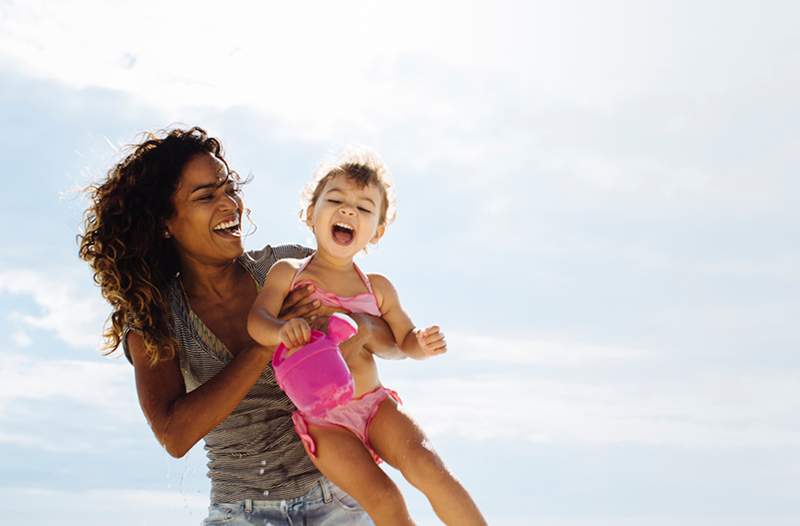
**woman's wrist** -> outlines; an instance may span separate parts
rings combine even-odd
[[[265,366],[269,363],[274,353],[275,347],[273,346],[266,346],[254,341],[251,346],[246,350],[253,355],[254,359],[261,361],[263,361]]]
[[[361,345],[374,354],[385,359],[404,359],[407,355],[400,349],[388,324],[381,318],[366,314],[356,314],[351,315],[359,326],[359,332],[355,338],[358,337]]]
[[[353,344],[363,346],[367,344],[372,336],[375,321],[374,317],[366,314],[356,313],[348,314],[356,323],[358,327],[358,331],[351,339]]]

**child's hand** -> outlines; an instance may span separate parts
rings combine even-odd
[[[302,318],[294,318],[285,322],[279,331],[279,337],[281,341],[287,348],[291,349],[299,347],[307,343],[310,339],[311,329],[307,321]]]
[[[416,338],[422,352],[422,357],[430,357],[439,355],[445,353],[447,349],[444,333],[440,332],[439,326],[434,325],[423,330],[417,329],[415,332]]]

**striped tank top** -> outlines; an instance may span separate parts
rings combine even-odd
[[[211,484],[211,503],[229,503],[249,499],[258,500],[289,499],[301,496],[308,492],[321,476],[312,464],[294,430],[291,416],[296,408],[277,385],[272,368],[268,366],[249,392],[229,416],[204,437],[208,461],[208,474]],[[178,356],[182,375],[188,392],[196,388],[220,372],[232,358],[222,343],[189,307],[179,281],[175,279],[168,292],[172,318],[172,326],[178,345]],[[312,251],[298,245],[283,245],[246,253],[240,257],[240,263],[251,275],[259,287],[263,286],[267,271],[278,260],[284,258],[303,258]]]

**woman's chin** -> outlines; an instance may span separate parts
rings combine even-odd
[[[227,236],[226,237],[218,236],[218,241],[215,245],[220,253],[220,255],[224,255],[226,259],[240,257],[244,252],[244,245],[241,237]]]

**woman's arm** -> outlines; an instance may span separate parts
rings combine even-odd
[[[396,360],[408,357],[399,347],[389,326],[382,318],[377,317],[366,314],[348,314],[358,324],[359,330],[355,336],[342,344],[345,348],[351,345],[356,346],[362,346],[374,354],[384,359]]]
[[[186,393],[177,357],[151,365],[145,353],[143,336],[131,331],[127,337],[127,346],[135,371],[135,380],[140,406],[156,437],[170,455],[179,458],[186,454],[196,443],[228,416],[250,390],[271,359],[272,349],[255,344],[239,352],[221,372],[190,393]],[[310,297],[311,290],[303,288],[290,292],[285,299],[278,318],[286,320],[314,314],[321,305]]]
[[[179,458],[185,455],[195,444],[229,415],[249,391],[267,365],[271,355],[271,349],[256,345],[240,351],[222,371],[190,393],[186,393],[177,357],[163,361],[151,366],[145,352],[144,341],[141,335],[131,332],[128,336],[128,347],[134,367],[137,392],[142,410],[156,437],[171,456]]]
[[[323,305],[316,301],[314,309],[308,314],[314,318],[309,322],[312,328],[325,331],[327,326],[328,319],[330,315],[337,312],[345,314],[352,318],[358,326],[358,333],[339,345],[344,353],[348,354],[363,347],[372,353],[384,359],[396,360],[408,357],[399,347],[389,326],[382,318],[362,313],[351,313],[341,308]]]

